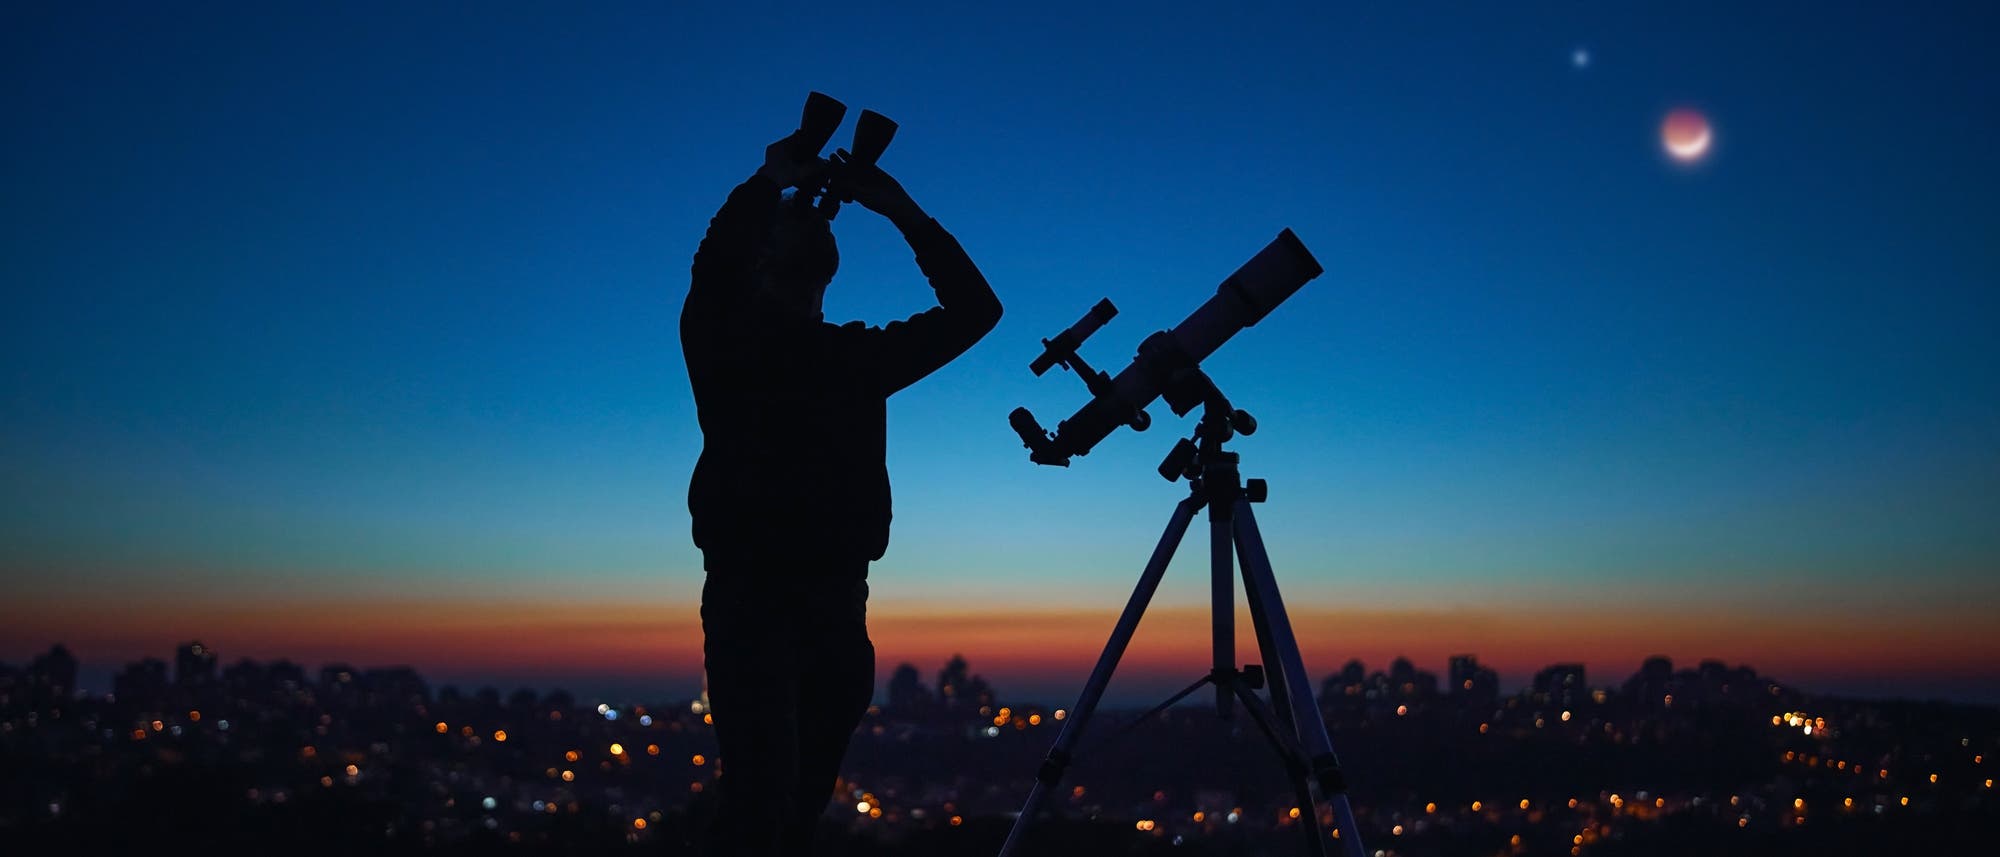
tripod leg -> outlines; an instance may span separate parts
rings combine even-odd
[[[1203,685],[1214,681],[1214,677],[1210,675],[1201,678],[1120,728],[1117,734],[1121,735],[1134,730],[1168,710],[1183,699],[1192,694]]]
[[[1282,729],[1296,741],[1298,737],[1298,728],[1290,702],[1290,683],[1285,679],[1281,658],[1271,638],[1268,620],[1264,613],[1260,589],[1254,576],[1249,573],[1251,563],[1244,556],[1240,542],[1237,546],[1239,563],[1243,571],[1245,592],[1262,661],[1266,667],[1265,671],[1276,721]]]
[[[1031,822],[1039,812],[1049,792],[1057,786],[1071,759],[1071,753],[1087,725],[1118,663],[1180,542],[1202,502],[1193,496],[1180,501],[1097,662],[1075,707],[1070,711],[1054,744],[1037,774],[1037,779],[1000,852],[1001,857],[1015,854]]]
[[[1325,844],[1322,840],[1317,809],[1311,788],[1310,773],[1295,733],[1282,731],[1283,724],[1277,713],[1250,689],[1239,682],[1232,684],[1253,721],[1278,754],[1285,768],[1288,780],[1292,783],[1300,814],[1299,819],[1307,844],[1307,854],[1325,856]]]
[[[1243,499],[1235,504],[1236,540],[1244,560],[1245,580],[1254,580],[1255,594],[1280,659],[1279,679],[1289,684],[1291,709],[1299,740],[1308,755],[1321,792],[1332,806],[1341,839],[1349,857],[1362,857],[1364,852],[1346,792],[1346,784],[1321,715],[1313,698],[1305,669],[1249,500]]]
[[[1210,508],[1211,547],[1212,643],[1212,674],[1221,675],[1236,669],[1234,650],[1234,617],[1235,605],[1232,545],[1232,523],[1228,509]],[[1231,719],[1234,699],[1228,688],[1218,684],[1216,688],[1217,717],[1225,721]]]

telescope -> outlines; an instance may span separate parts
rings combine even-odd
[[[812,91],[803,109],[800,126],[792,137],[793,159],[800,162],[815,161],[821,164],[816,179],[801,184],[793,199],[795,204],[813,210],[829,221],[836,216],[841,202],[852,202],[854,198],[841,187],[845,177],[853,165],[873,165],[885,151],[899,127],[896,122],[872,110],[864,109],[858,118],[850,149],[837,149],[832,159],[821,159],[819,153],[827,144],[845,116],[847,105],[823,93]]]
[[[1208,684],[1215,688],[1217,717],[1227,722],[1240,704],[1282,760],[1299,810],[1293,813],[1308,856],[1328,857],[1329,840],[1322,830],[1318,802],[1323,798],[1331,809],[1332,839],[1347,857],[1365,857],[1343,770],[1327,731],[1252,507],[1269,499],[1268,483],[1260,478],[1243,478],[1240,453],[1225,447],[1235,436],[1255,433],[1257,421],[1231,403],[1199,365],[1239,331],[1259,321],[1324,270],[1288,228],[1221,283],[1215,294],[1175,327],[1146,336],[1130,364],[1115,377],[1091,368],[1077,348],[1118,313],[1109,300],[1101,300],[1075,324],[1049,340],[1029,368],[1038,376],[1059,365],[1079,375],[1093,397],[1051,434],[1024,407],[1013,410],[1009,419],[1036,464],[1066,466],[1073,456],[1084,455],[1122,424],[1142,431],[1151,423],[1145,408],[1163,397],[1177,416],[1202,408],[1192,437],[1180,439],[1156,471],[1170,483],[1185,478],[1189,493],[1176,506],[1079,697],[1037,773],[999,857],[1036,853],[1027,833],[1077,757],[1078,744],[1195,514],[1206,509],[1210,534],[1211,670],[1193,683],[1123,727],[1122,732],[1160,715]],[[1235,577],[1238,564],[1262,663],[1237,662]]]
[[[1155,332],[1142,341],[1132,362],[1114,378],[1091,368],[1076,351],[1083,342],[1118,312],[1109,300],[1101,300],[1079,321],[1052,339],[1043,339],[1044,351],[1029,366],[1038,377],[1055,365],[1077,373],[1093,397],[1052,433],[1043,429],[1026,407],[1014,409],[1008,420],[1030,452],[1030,460],[1040,465],[1067,466],[1073,456],[1085,455],[1120,425],[1143,431],[1151,424],[1146,408],[1162,395],[1178,417],[1204,402],[1212,388],[1198,365],[1243,328],[1254,325],[1324,269],[1288,227],[1219,285],[1215,294],[1171,330]]]

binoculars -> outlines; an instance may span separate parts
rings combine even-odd
[[[897,123],[874,111],[863,109],[858,119],[850,149],[837,149],[832,158],[823,161],[824,167],[818,178],[801,185],[794,199],[795,204],[812,209],[830,221],[835,216],[841,203],[853,201],[852,195],[842,189],[843,179],[852,165],[873,165],[887,148],[898,128]],[[821,161],[819,153],[827,144],[845,116],[847,105],[823,93],[813,90],[805,103],[799,127],[792,137],[795,161]]]

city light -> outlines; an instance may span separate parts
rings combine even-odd
[[[695,769],[682,796],[699,795],[722,773],[716,759],[706,755],[714,736],[700,729],[693,719],[713,720],[706,704],[661,717],[654,726],[658,743],[628,745],[608,740],[623,731],[588,717],[541,718],[562,713],[562,707],[532,709],[536,723],[554,723],[532,737],[487,725],[477,733],[474,726],[521,716],[511,702],[458,700],[425,712],[433,703],[405,696],[406,703],[346,701],[329,710],[311,704],[309,697],[286,698],[282,708],[259,712],[252,703],[237,700],[226,712],[253,723],[284,723],[286,707],[299,713],[276,745],[285,746],[291,735],[306,735],[312,743],[292,742],[297,752],[279,761],[300,768],[296,782],[319,780],[324,788],[340,788],[344,770],[347,784],[374,796],[419,784],[405,779],[422,771],[459,771],[465,779],[455,788],[436,778],[428,785],[440,795],[419,823],[449,818],[451,807],[469,805],[488,817],[471,819],[471,827],[487,826],[501,833],[519,833],[517,817],[531,813],[604,813],[636,843],[641,835],[658,836],[663,830],[660,812],[635,812],[622,808],[634,783],[615,775],[618,764],[630,765],[640,746],[652,757],[681,755]],[[1549,692],[1461,699],[1457,693],[1427,693],[1423,680],[1388,682],[1377,672],[1367,685],[1368,697],[1345,692],[1360,683],[1330,684],[1320,705],[1331,723],[1353,728],[1394,710],[1406,718],[1422,707],[1427,718],[1438,712],[1438,722],[1478,723],[1491,738],[1481,738],[1482,750],[1522,753],[1521,762],[1535,757],[1540,745],[1529,724],[1551,712],[1567,725],[1590,713],[1590,726],[1564,739],[1587,747],[1623,744],[1632,734],[1612,726],[1638,722],[1631,718],[1663,718],[1679,727],[1734,713],[1738,724],[1754,724],[1764,744],[1755,751],[1763,759],[1784,758],[1786,774],[1762,786],[1767,797],[1776,783],[1800,782],[1788,807],[1781,798],[1774,804],[1710,785],[1709,795],[1725,794],[1733,808],[1714,827],[1721,828],[1733,820],[1740,831],[1756,820],[1773,833],[1800,828],[1808,819],[1807,800],[1825,801],[1810,820],[1816,828],[1827,809],[1841,809],[1842,823],[1856,823],[1903,805],[1912,819],[1926,819],[1949,801],[1962,801],[1967,790],[1991,795],[1991,778],[1944,779],[1942,768],[1917,775],[1931,783],[1936,798],[1914,805],[1910,796],[1882,796],[1857,788],[1851,794],[1828,793],[1795,778],[1800,770],[1824,783],[1833,771],[1853,771],[1858,779],[1872,772],[1886,782],[1891,763],[1906,771],[1921,759],[1970,760],[1983,765],[1983,753],[1935,752],[1935,746],[1892,749],[1881,757],[1881,767],[1862,767],[1882,740],[1881,717],[1866,713],[1865,703],[1827,698],[1825,716],[1808,716],[1802,712],[1741,711],[1741,706],[1716,706],[1719,695],[1713,687],[1702,693],[1677,689],[1680,713],[1662,714],[1655,694],[1615,696],[1608,711],[1582,712],[1552,704]],[[1599,823],[1621,817],[1636,826],[1655,824],[1688,811],[1704,811],[1703,791],[1673,791],[1674,799],[1650,789],[1617,793],[1599,792],[1596,780],[1551,782],[1545,805],[1530,795],[1490,806],[1480,799],[1457,804],[1404,797],[1375,808],[1384,824],[1378,830],[1391,836],[1421,838],[1431,830],[1465,832],[1480,828],[1493,832],[1492,842],[1515,841],[1507,826],[1547,820],[1559,829],[1574,819],[1581,829],[1569,828],[1574,847],[1585,850],[1611,838],[1611,825]],[[1115,807],[1122,797],[1087,802],[1084,785],[1071,785],[1069,797],[1079,811],[1102,820],[1134,825],[1141,833],[1161,834],[1176,841],[1220,833],[1207,823],[1225,821],[1252,834],[1297,824],[1316,808],[1279,805],[1277,814],[1240,806],[1209,813],[1201,804],[1218,805],[1201,787],[1166,789],[1148,783],[1141,789],[1128,780],[1105,795],[1148,794],[1143,809],[1130,808],[1122,818]],[[911,724],[930,720],[929,729],[957,717],[952,732],[960,741],[990,735],[1009,726],[1022,730],[1056,717],[1059,710],[1032,714],[1027,705],[985,706],[985,714],[974,717],[978,704],[949,712],[935,708],[923,709],[922,717],[902,720],[911,709],[888,706],[870,707],[869,722],[853,740],[876,742],[874,759],[860,777],[895,776],[896,742],[905,741]],[[979,818],[995,809],[984,804],[957,806],[950,802],[890,810],[874,795],[842,777],[839,793],[858,810],[848,823],[864,828],[890,822],[892,826],[879,828],[885,835]],[[87,733],[137,755],[153,748],[124,742],[127,735],[138,741],[161,740],[194,720],[195,708],[156,705],[132,709],[146,712],[123,729],[100,729],[88,713],[81,724]],[[404,722],[443,736],[464,734],[465,741],[396,743]],[[285,801],[283,790],[262,786],[248,790],[248,804],[271,804]],[[529,754],[479,752],[482,737],[495,743],[531,744]],[[1503,779],[1446,784],[1445,794],[1488,791]],[[968,770],[952,788],[963,789],[971,782],[991,782],[1006,771]],[[189,726],[180,741],[223,741],[224,736]],[[551,763],[532,783],[505,773],[512,766],[535,772],[534,764]],[[1815,753],[1785,750],[1810,728]],[[604,713],[621,709],[627,721],[651,716],[638,706],[617,709],[605,704]],[[581,747],[596,743],[610,754],[585,763]],[[187,719],[174,722],[152,720],[161,709],[183,711]],[[483,784],[494,792],[466,797],[455,789]],[[595,765],[610,776],[578,780],[586,765]],[[13,727],[35,724],[36,711],[3,723]],[[211,704],[200,722],[221,724],[220,712]],[[356,671],[352,684],[367,690],[371,680],[366,672]],[[1172,829],[1171,819],[1177,816],[1194,827],[1184,832]],[[245,749],[268,745],[269,738],[253,735]],[[1571,814],[1558,819],[1550,809],[1566,806]],[[368,778],[361,778],[360,761],[371,761]],[[425,714],[459,717],[460,726]],[[560,804],[547,799],[554,789],[564,798]],[[1501,806],[1515,806],[1523,815],[1503,812]],[[991,702],[990,692],[982,690],[978,702]],[[1783,729],[1764,732],[1766,720]],[[1167,746],[1178,739],[1169,726]],[[1337,826],[1323,835],[1339,839]],[[571,709],[569,714],[588,713],[588,707]],[[913,802],[923,803],[936,798],[913,797]],[[1854,731],[1852,745],[1843,730]],[[182,752],[176,740],[172,752]],[[155,721],[164,728],[155,734]]]

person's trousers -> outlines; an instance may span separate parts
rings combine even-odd
[[[704,587],[701,610],[709,706],[720,751],[719,802],[708,832],[706,853],[731,857],[797,856],[808,854],[814,829],[829,802],[849,740],[870,705],[874,690],[875,650],[866,630],[866,563],[859,572],[777,583],[765,575],[711,571]]]

